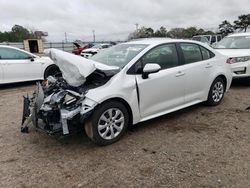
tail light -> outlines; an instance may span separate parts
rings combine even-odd
[[[226,63],[231,64],[236,63],[249,61],[250,60],[250,56],[243,56],[241,57],[234,57],[227,59]]]

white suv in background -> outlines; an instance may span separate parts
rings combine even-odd
[[[194,36],[193,35],[192,40],[200,41],[199,42],[208,43],[210,45],[212,45],[218,43],[222,38],[222,36],[220,35],[196,35],[198,36]],[[207,42],[206,41],[204,38],[204,36],[207,40]]]
[[[237,33],[226,37],[218,43],[215,47],[216,50],[222,54],[229,57],[228,62],[231,65],[233,77],[236,78],[242,78],[246,77],[250,78],[250,33]]]

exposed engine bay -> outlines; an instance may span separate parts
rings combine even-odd
[[[86,75],[79,74],[84,80],[83,84],[76,87],[74,84],[70,84],[65,78],[64,70],[62,68],[62,77],[58,77],[50,76],[45,80],[37,83],[37,90],[34,92],[32,97],[24,97],[22,126],[21,131],[24,132],[28,132],[28,125],[31,121],[34,126],[38,129],[43,131],[51,135],[59,134],[62,135],[66,135],[77,132],[83,128],[84,122],[91,113],[97,104],[96,102],[89,99],[85,97],[85,94],[91,89],[102,86],[109,81],[112,76],[113,76],[120,71],[118,69],[104,70],[100,70],[95,67],[93,72],[88,73],[88,77],[83,77]],[[80,67],[74,66],[75,70]],[[60,68],[60,64],[57,62],[58,67]],[[72,82],[72,78],[70,81]]]

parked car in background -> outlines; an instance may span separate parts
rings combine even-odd
[[[100,50],[108,48],[112,46],[112,44],[110,43],[104,43],[102,44],[98,44],[93,46],[93,47],[83,50],[82,51],[80,55],[83,57],[88,58],[98,53]]]
[[[140,40],[119,44],[108,49],[101,51],[89,59],[81,58],[72,54],[53,49],[48,52],[52,60],[54,60],[62,72],[63,78],[57,79],[50,76],[42,85],[38,85],[38,89],[32,101],[30,108],[32,115],[29,114],[28,105],[24,109],[24,125],[33,119],[33,124],[38,128],[50,134],[58,134],[67,135],[74,132],[77,126],[81,128],[84,124],[87,135],[96,143],[100,145],[105,145],[113,143],[120,139],[125,132],[129,124],[134,124],[148,120],[204,101],[209,105],[217,105],[221,103],[225,93],[230,87],[232,78],[230,67],[226,62],[227,58],[214,50],[208,46],[201,43],[189,40],[163,39],[148,39],[146,40]],[[25,99],[27,104],[29,104],[29,99]]]
[[[35,80],[42,80],[50,75],[54,75],[60,71],[50,58],[46,57],[40,57],[38,56],[23,50],[13,47],[2,45],[0,45],[0,84],[28,81]]]
[[[92,43],[85,44],[82,46],[75,42],[73,43],[76,48],[72,50],[72,53],[76,55],[80,55],[83,50],[90,48],[94,46]]]
[[[206,44],[210,44],[210,43],[207,37],[203,36],[195,36],[191,38],[193,39],[192,40],[198,41]]]
[[[231,65],[233,77],[236,78],[249,78],[250,80],[250,33],[236,33],[238,34],[233,34],[226,37],[218,43],[216,44],[215,49],[222,54],[229,57],[228,62]]]
[[[205,41],[204,37],[206,37],[208,41],[208,44],[211,45],[215,43],[215,44],[221,40],[222,39],[222,35],[195,35],[197,36],[193,36],[192,39],[193,40],[194,40],[205,43]]]

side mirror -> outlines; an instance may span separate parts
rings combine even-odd
[[[34,57],[32,56],[29,57],[29,58],[32,63],[34,61]]]
[[[149,74],[156,73],[160,71],[161,69],[160,65],[156,64],[146,64],[143,69],[142,77],[143,79],[147,79]]]

